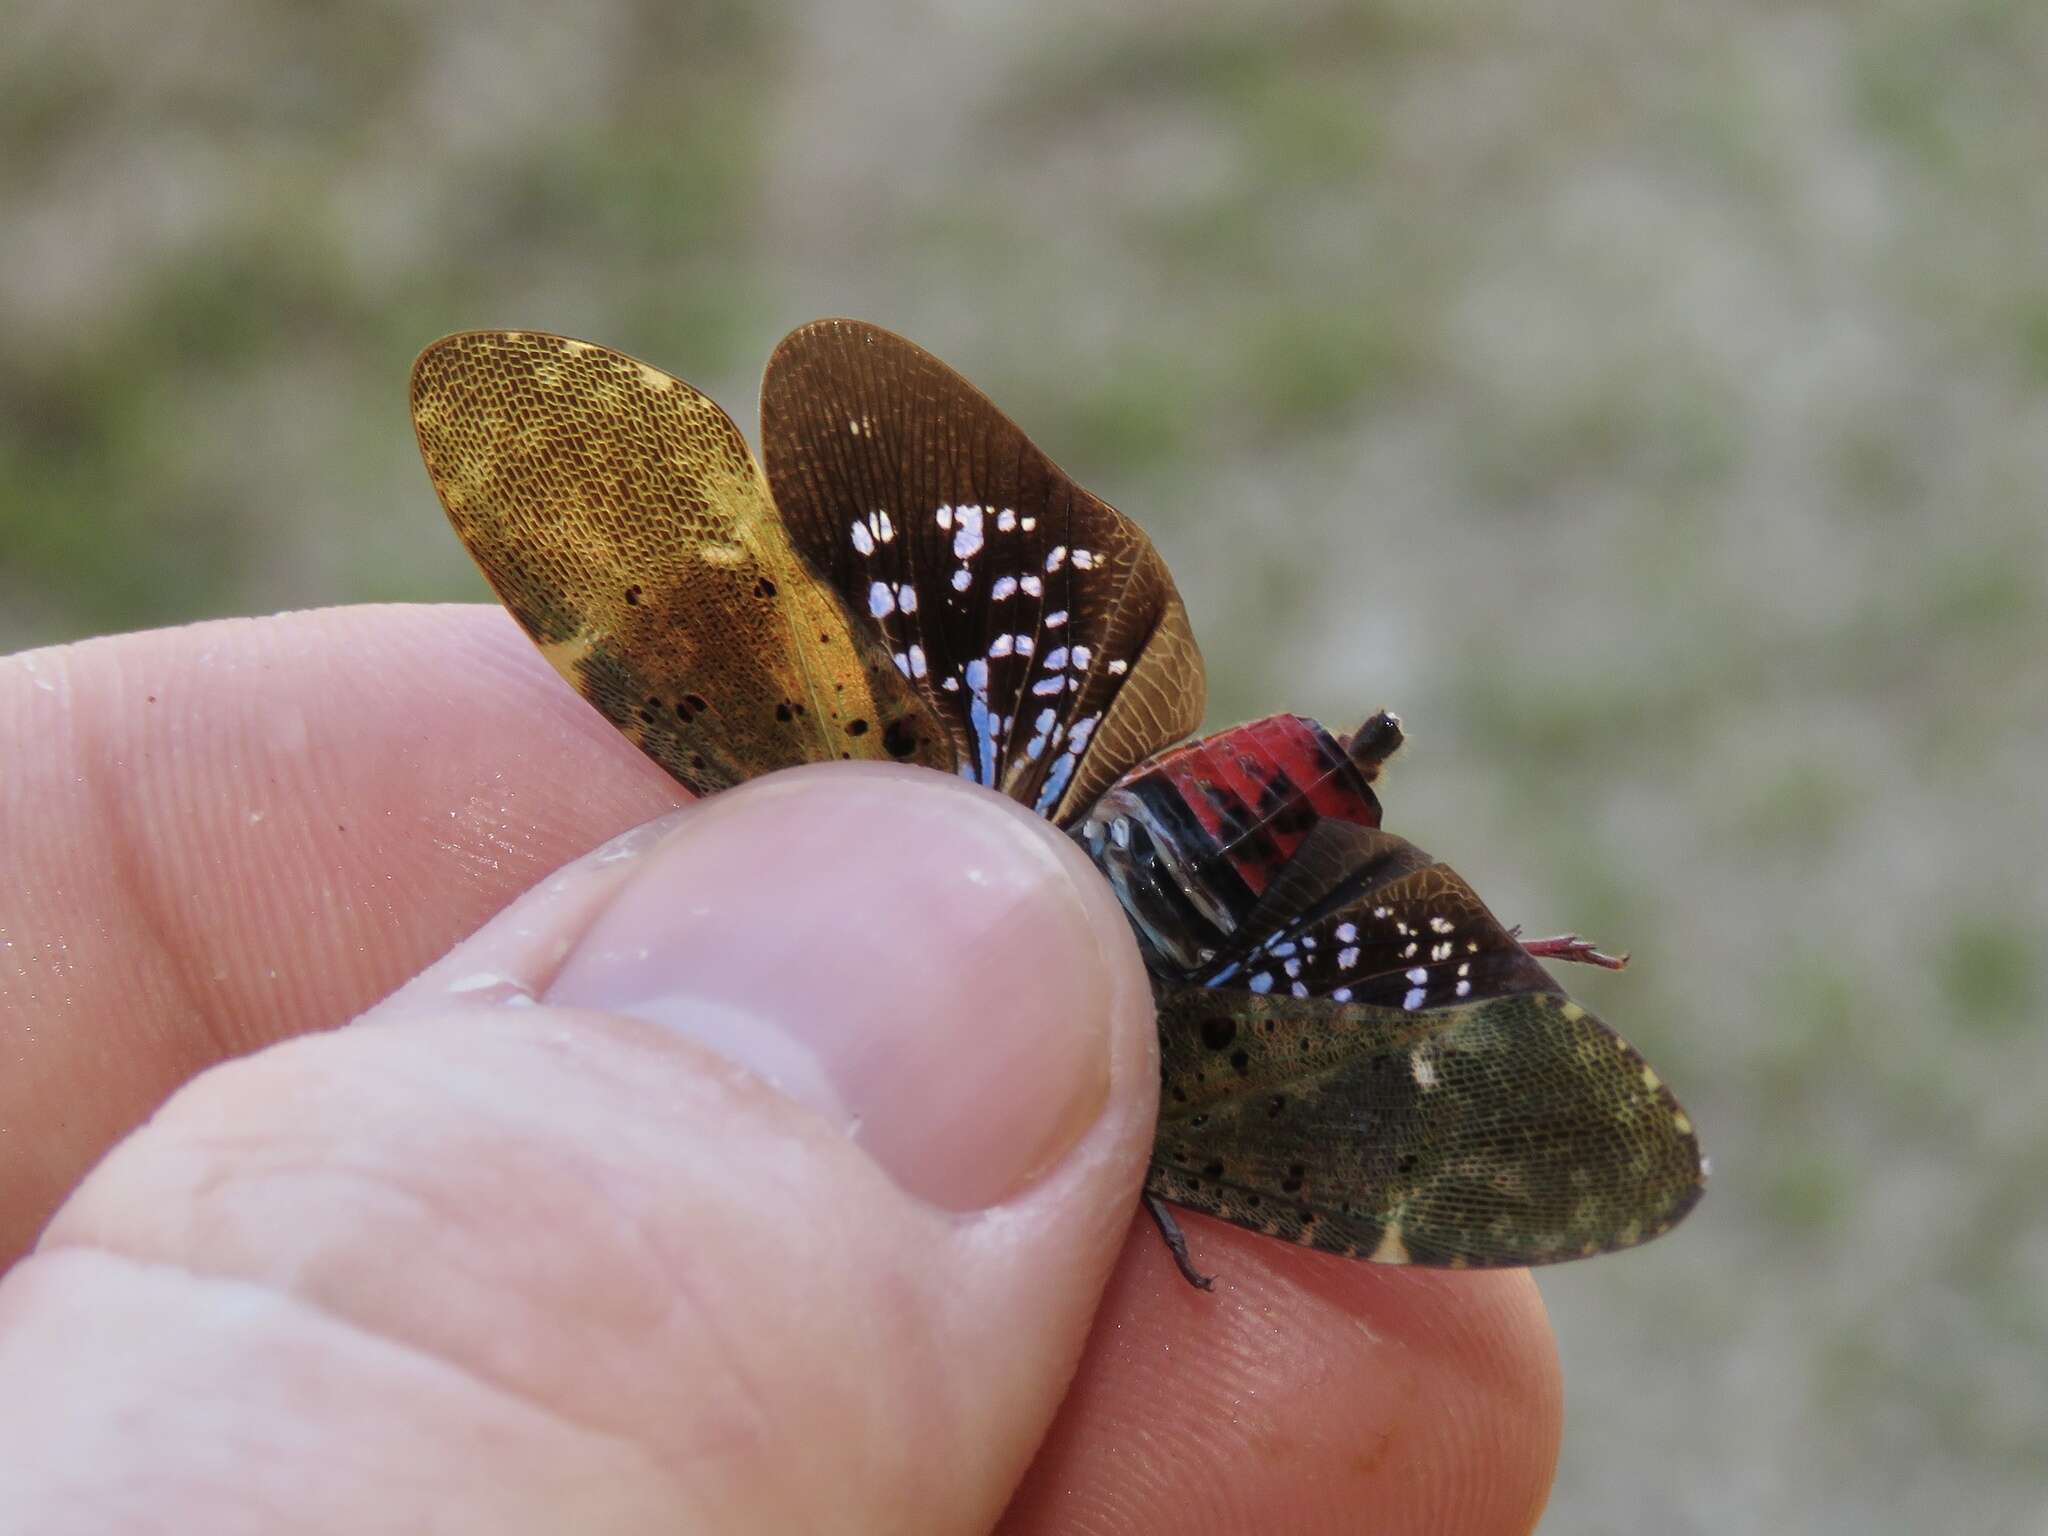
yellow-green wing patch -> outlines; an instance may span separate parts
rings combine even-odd
[[[924,704],[909,689],[882,647],[805,568],[784,531],[761,472],[729,417],[693,387],[633,358],[588,343],[532,332],[474,332],[444,338],[420,355],[412,378],[412,411],[423,459],[456,532],[510,611],[578,691],[673,776],[697,793],[709,793],[772,769],[818,760],[874,757],[951,767],[951,752]]]

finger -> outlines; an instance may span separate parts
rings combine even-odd
[[[993,1524],[1057,1407],[1128,1224],[1156,1110],[1156,1053],[1148,984],[1110,895],[1072,843],[1016,805],[939,775],[883,768],[798,770],[684,812],[666,837],[632,836],[552,879],[356,1027],[300,1039],[205,1073],[99,1167],[0,1292],[0,1508],[43,1530],[77,1499],[174,1530],[982,1530]]]
[[[540,869],[670,801],[672,789],[555,678],[494,609],[376,609],[293,616],[104,642],[0,665],[0,721],[51,747],[0,778],[0,835],[31,855],[0,863],[1,933],[36,937],[0,951],[0,1039],[32,1072],[0,1075],[0,1114],[22,1134],[0,1139],[0,1236],[27,1237],[100,1149],[149,1110],[197,1062],[223,1055],[223,1042],[178,990],[136,985],[115,938],[182,930],[246,961],[213,968],[202,994],[250,1040],[333,1022],[486,913]],[[1086,1506],[1089,1469],[1063,1460],[1077,1444],[1195,1446],[1214,1428],[1212,1402],[1163,1386],[1154,1398],[1115,1391],[1078,1393],[1047,1453]],[[1369,1370],[1290,1381],[1283,1392],[1257,1376],[1257,1357],[1194,1330],[1171,1343],[1184,1367],[1229,1392],[1230,1372],[1308,1427],[1365,1423],[1354,1400],[1380,1376]],[[1533,1402],[1529,1454],[1502,1462],[1504,1488],[1547,1484],[1556,1432],[1554,1356],[1533,1306],[1500,1328],[1502,1403]],[[305,779],[305,759],[329,763],[322,790],[357,808],[389,792],[386,815],[306,820],[304,863],[274,834],[289,805],[250,825],[210,810],[217,786],[230,808]],[[1102,1344],[1160,1327],[1160,1310],[1185,1300],[1177,1276],[1156,1297],[1120,1275],[1080,1381],[1083,1389],[1120,1369]],[[1225,1295],[1304,1255],[1192,1217],[1199,1259],[1224,1275]],[[110,833],[151,819],[93,809],[111,795],[118,811],[172,803],[189,788],[212,819],[194,836],[128,840]],[[271,763],[265,721],[313,697],[333,706],[305,717],[305,746]],[[1305,1319],[1295,1336],[1339,1346],[1359,1325],[1344,1311]],[[279,862],[312,878],[280,881],[267,899],[293,920],[277,921],[243,894]],[[284,987],[267,975],[263,942],[298,944],[299,970]],[[1144,1275],[1159,1246],[1146,1229],[1127,1260]],[[1236,1481],[1247,1497],[1287,1484],[1247,1474]],[[1337,1264],[1355,1286],[1374,1285],[1385,1272]],[[126,893],[140,873],[154,900],[138,904]],[[1457,1306],[1468,1277],[1450,1277],[1446,1306]],[[1017,1511],[1027,1518],[1045,1489],[1036,1481]],[[58,1027],[35,1029],[35,1004],[46,1004]],[[1403,1337],[1383,1319],[1371,1327],[1397,1348]],[[379,861],[406,869],[403,880],[381,879]],[[99,785],[97,797],[73,795],[72,780]],[[363,923],[365,903],[388,920]],[[79,707],[52,714],[52,696]]]
[[[1195,1293],[1180,1276],[1148,1222],[1137,1223],[1108,1290],[1073,1390],[1001,1528],[1009,1536],[1031,1533],[1161,1533],[1428,1531],[1455,1536],[1532,1531],[1548,1498],[1561,1436],[1561,1390],[1555,1346],[1539,1296],[1526,1271],[1456,1274],[1361,1264],[1268,1241],[1196,1214],[1181,1215],[1196,1260],[1219,1275],[1214,1294]]]
[[[338,1024],[374,1002],[552,868],[679,802],[683,794],[566,687],[499,609],[378,607],[298,614],[118,637],[0,660],[0,740],[20,743],[0,779],[0,1126],[0,1268],[18,1255],[86,1168],[196,1070],[280,1038]]]

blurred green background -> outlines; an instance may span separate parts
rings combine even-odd
[[[425,341],[471,325],[554,329],[621,346],[707,388],[751,431],[758,369],[781,332],[817,314],[850,313],[907,332],[977,380],[1082,481],[1139,517],[1168,555],[1211,662],[1214,724],[1291,707],[1345,726],[1388,704],[1412,730],[1387,792],[1394,826],[1458,864],[1510,921],[1586,931],[1637,956],[1627,975],[1573,978],[1679,1086],[1717,1159],[1714,1190],[1682,1232],[1639,1253],[1542,1276],[1564,1342],[1570,1427],[1548,1531],[2041,1531],[2048,1528],[2048,1051],[2041,1026],[2048,891],[2048,6],[1981,0],[1695,7],[1684,0],[972,6],[673,5],[57,4],[12,5],[0,51],[0,650],[200,617],[361,600],[485,597],[430,494],[405,417],[405,370]]]

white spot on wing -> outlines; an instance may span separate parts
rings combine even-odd
[[[1402,1228],[1399,1219],[1388,1223],[1376,1247],[1370,1257],[1372,1262],[1391,1264],[1406,1264],[1411,1262],[1411,1257],[1403,1241]]]
[[[953,552],[956,558],[967,562],[983,548],[983,514],[980,506],[964,506],[955,509],[955,516],[958,526],[953,542]]]

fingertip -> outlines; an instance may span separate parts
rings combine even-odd
[[[617,893],[547,986],[545,999],[655,1021],[709,1046],[840,1125],[911,1194],[951,1210],[976,1210],[1003,1200],[1059,1162],[1112,1107],[1127,1141],[1152,1109],[1150,996],[1124,923],[1103,883],[1066,838],[1004,797],[912,768],[839,764],[776,774],[693,809]]]
[[[1191,1535],[1252,1529],[1313,1533],[1369,1529],[1488,1533],[1527,1532],[1547,1501],[1561,1434],[1561,1394],[1555,1345],[1539,1294],[1526,1271],[1448,1273],[1370,1265],[1289,1247],[1201,1216],[1183,1217],[1197,1263],[1218,1276],[1214,1293],[1196,1293],[1179,1275],[1149,1223],[1138,1222],[1107,1290],[1075,1386],[1001,1528],[1010,1533],[1123,1530],[1137,1521]]]

